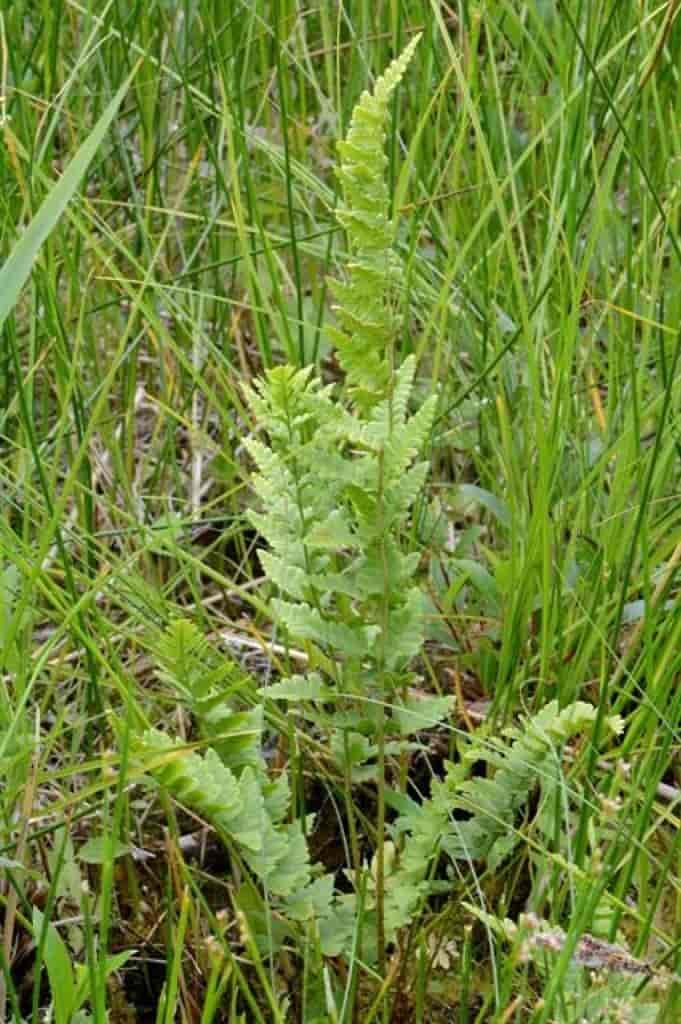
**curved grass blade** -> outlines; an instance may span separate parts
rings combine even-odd
[[[14,247],[10,255],[0,270],[0,330],[14,306],[24,285],[29,277],[42,245],[56,225],[78,187],[113,120],[135,74],[135,68],[112,99],[90,134],[80,147],[59,180],[53,186],[23,234]]]

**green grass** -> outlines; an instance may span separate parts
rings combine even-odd
[[[681,943],[678,754],[681,717],[681,330],[681,22],[678,4],[604,0],[364,3],[218,2],[15,0],[0,17],[1,368],[0,383],[0,1019],[37,1022],[52,1001],[55,1021],[68,1020],[80,979],[59,968],[61,936],[67,960],[82,966],[85,1011],[95,1020],[219,1021],[352,1020],[478,1022],[678,1019]],[[242,387],[269,365],[317,363],[327,380],[339,377],[323,328],[333,315],[325,276],[343,273],[346,243],[336,221],[335,149],[359,97],[418,30],[424,38],[393,107],[388,172],[408,285],[399,355],[417,354],[419,399],[438,389],[440,412],[429,444],[432,468],[418,537],[431,604],[420,687],[457,694],[459,710],[410,762],[393,766],[425,793],[444,756],[458,761],[472,729],[486,742],[551,700],[592,702],[600,713],[589,741],[565,748],[550,831],[537,825],[534,805],[517,825],[523,840],[497,870],[460,864],[452,893],[426,906],[381,975],[358,954],[348,963],[289,948],[271,958],[234,907],[240,872],[198,822],[163,794],[131,783],[126,731],[149,723],[190,738],[192,722],[153,670],[152,654],[163,626],[180,613],[247,665],[239,698],[250,706],[257,686],[297,664],[273,616],[247,512],[253,501],[244,437],[255,427]],[[318,813],[310,837],[316,856],[336,872],[374,854],[376,810],[372,788],[339,779],[320,733],[267,708],[273,762],[287,761],[297,810]],[[570,961],[585,931],[653,965],[653,977],[612,972],[595,981]],[[561,953],[503,931],[500,922],[528,911],[565,931]],[[104,843],[93,865],[79,853],[93,836]],[[107,132],[110,105],[131,73],[132,81]],[[626,726],[614,741],[604,726],[614,712]],[[620,997],[632,1016],[613,1017]]]

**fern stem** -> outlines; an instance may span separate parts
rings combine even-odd
[[[386,653],[385,645],[388,632],[388,604],[389,582],[385,545],[384,482],[385,456],[382,449],[378,456],[379,483],[377,509],[381,542],[381,557],[384,581],[381,614],[381,636],[378,669],[381,703],[381,709],[378,728],[378,768],[377,787],[378,791],[377,824],[376,897],[377,913],[377,936],[379,972],[385,977],[386,967],[385,934],[385,772],[386,679],[385,675]]]

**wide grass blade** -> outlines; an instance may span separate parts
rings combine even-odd
[[[56,225],[76,191],[114,118],[135,74],[135,68],[119,89],[97,122],[93,130],[78,150],[61,177],[52,188],[0,271],[0,329],[13,308],[31,272],[41,247]]]

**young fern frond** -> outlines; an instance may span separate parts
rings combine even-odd
[[[151,729],[133,739],[134,766],[141,772],[151,775],[178,800],[210,821],[225,839],[235,844],[246,863],[274,896],[286,898],[311,883],[310,863],[301,823],[284,824],[290,806],[290,791],[286,774],[273,781],[269,777],[262,752],[263,706],[237,711],[228,703],[232,692],[250,682],[242,669],[214,647],[189,620],[178,619],[170,623],[155,645],[159,678],[175,688],[192,714],[207,746],[205,753],[192,750],[158,730]]]
[[[331,289],[339,304],[335,309],[341,328],[328,328],[347,382],[359,407],[369,408],[390,390],[392,369],[391,350],[399,325],[398,309],[403,278],[402,264],[393,247],[395,226],[389,214],[389,195],[385,177],[387,160],[384,150],[390,98],[405,72],[420,38],[416,36],[376,83],[373,93],[364,92],[354,110],[347,138],[337,145],[341,160],[338,173],[344,198],[337,212],[338,219],[347,232],[350,254],[347,282],[329,281]]]
[[[160,636],[154,647],[158,677],[177,692],[197,722],[202,738],[209,742],[225,764],[237,772],[248,765],[257,770],[261,763],[261,739],[263,719],[262,707],[258,706],[245,710],[234,710],[228,702],[231,695],[249,685],[254,692],[257,686],[236,662],[218,652],[192,621],[180,618],[172,621]]]
[[[522,732],[511,730],[514,740],[509,747],[497,741],[474,745],[467,758],[468,762],[485,761],[496,769],[492,778],[476,777],[457,783],[454,807],[473,812],[470,820],[459,824],[446,846],[447,852],[456,859],[487,858],[493,855],[496,843],[507,835],[509,826],[537,783],[544,777],[553,780],[550,761],[555,760],[555,747],[564,743],[573,736],[581,733],[596,720],[597,711],[592,705],[578,701],[559,711],[557,701],[552,701],[530,719]],[[618,731],[620,724],[617,718],[608,721],[611,731]]]
[[[159,730],[153,729],[135,737],[132,747],[133,765],[138,771],[152,776],[180,802],[209,821],[224,839],[235,844],[244,860],[254,873],[273,895],[286,898],[311,882],[309,855],[300,824],[288,825],[277,824],[269,812],[261,781],[254,770],[247,766],[238,777],[221,760],[215,750],[209,748],[204,755],[191,751]]]
[[[433,861],[444,853],[454,860],[468,861],[485,860],[492,867],[510,852],[517,838],[514,828],[517,815],[538,783],[555,778],[555,748],[583,732],[595,721],[597,710],[585,702],[575,702],[561,711],[553,700],[528,722],[522,731],[515,730],[515,740],[509,745],[496,742],[487,746],[475,744],[466,758],[467,764],[484,759],[497,769],[491,778],[480,777],[464,778],[460,767],[451,766],[444,780],[433,783],[431,798],[397,818],[395,832],[406,836],[399,867],[388,881],[386,920],[395,928],[407,924],[417,906],[431,888],[428,879]],[[616,733],[621,727],[620,721],[614,717],[607,724]],[[454,819],[454,811],[465,811],[471,815],[467,820]]]

